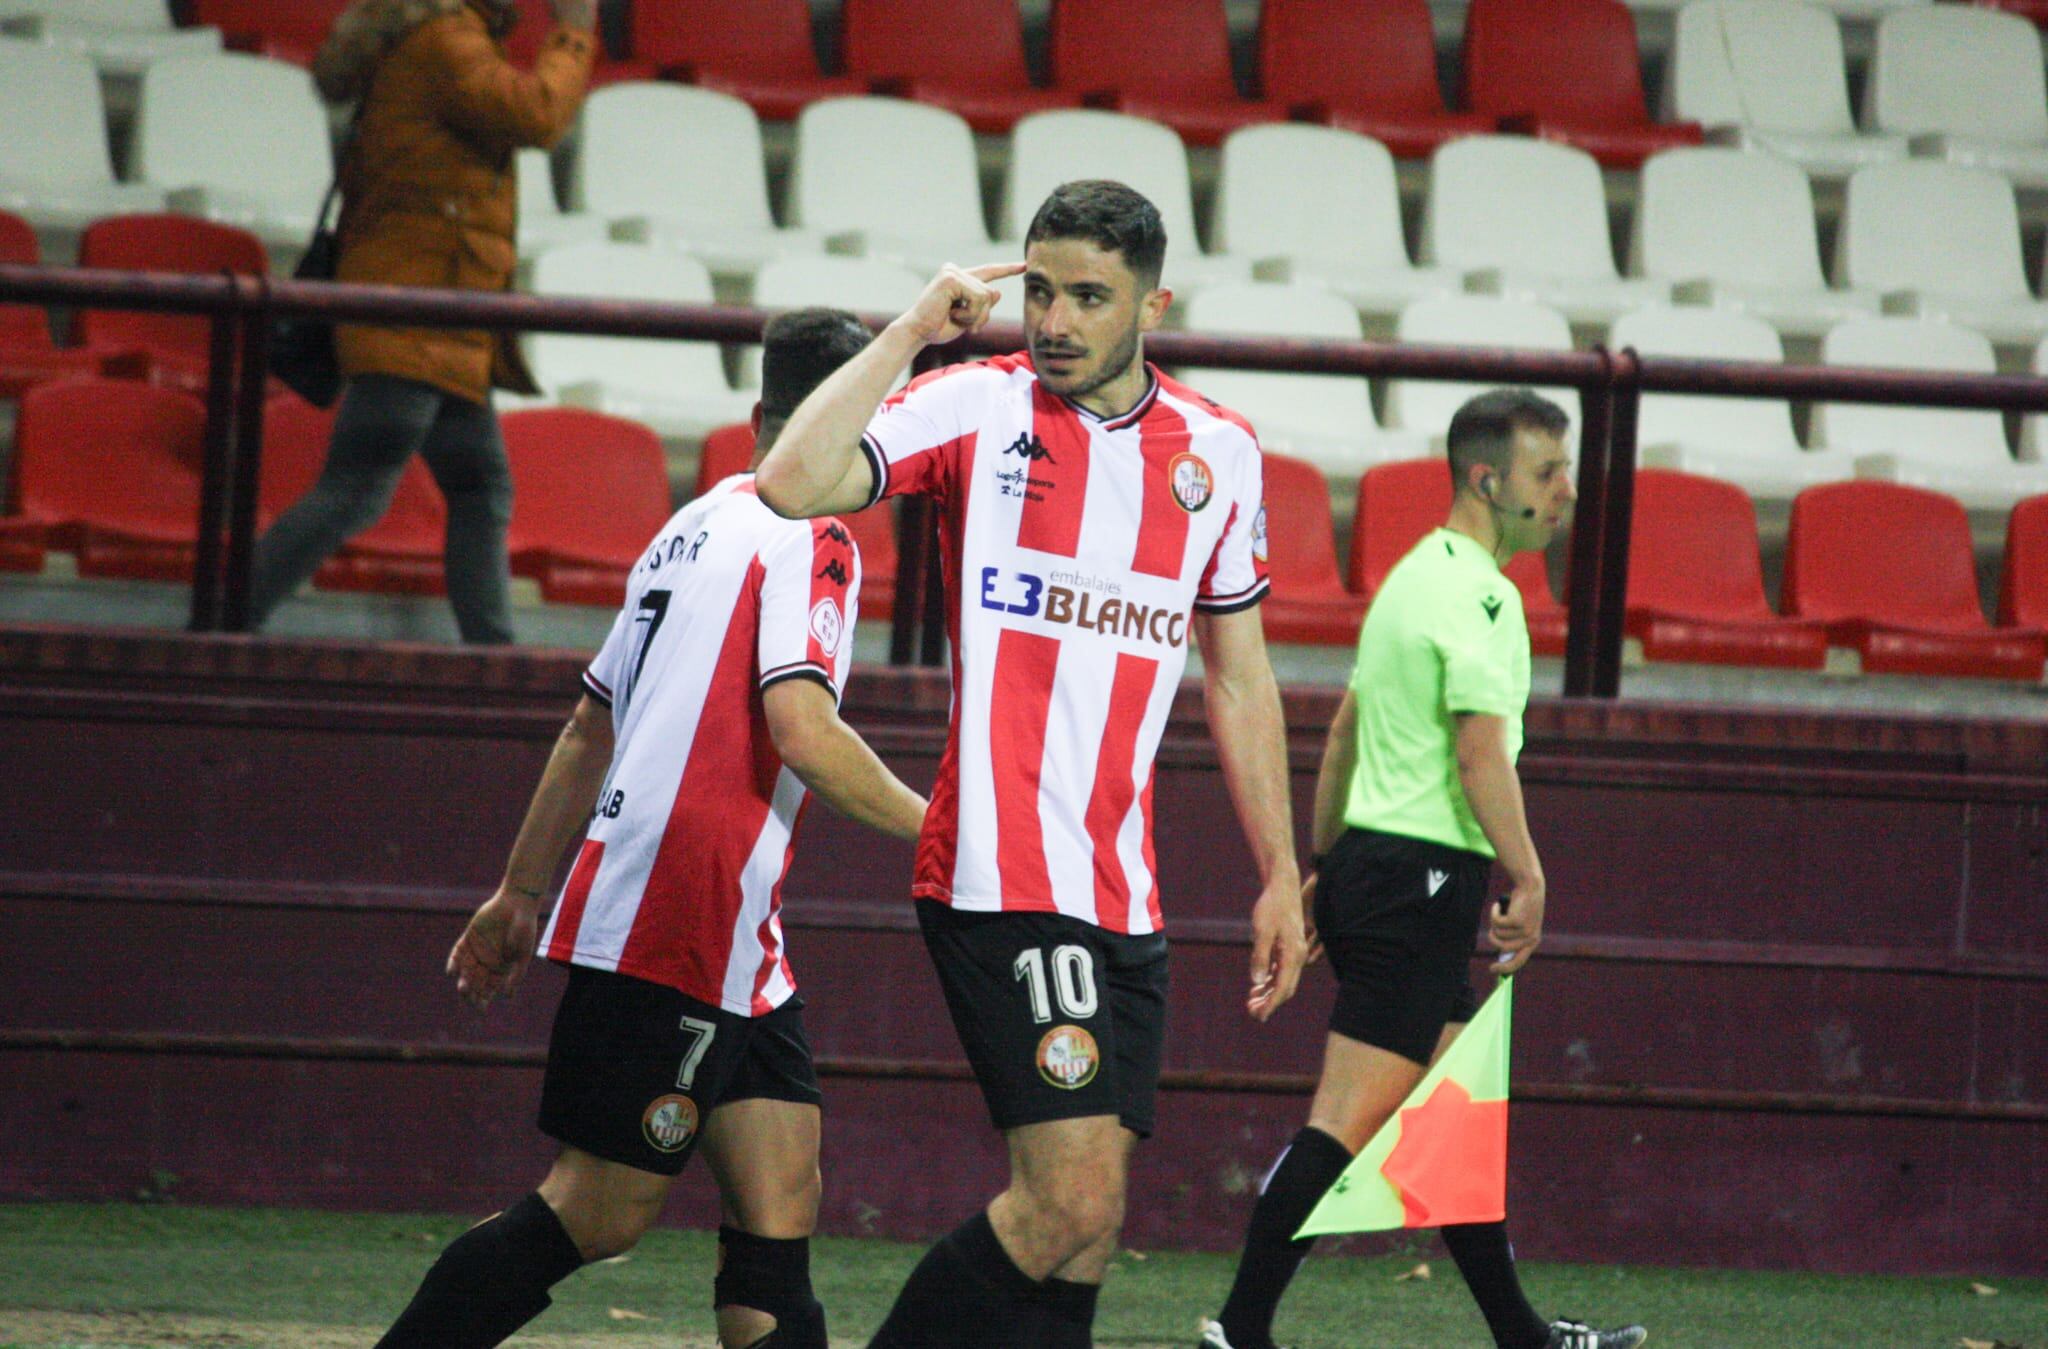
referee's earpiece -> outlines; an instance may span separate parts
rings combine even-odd
[[[1497,506],[1497,480],[1494,475],[1489,474],[1482,478],[1480,483],[1481,493],[1489,503]]]

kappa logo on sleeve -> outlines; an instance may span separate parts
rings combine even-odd
[[[838,606],[829,596],[819,600],[810,612],[809,631],[827,657],[836,656],[844,631],[844,621]]]

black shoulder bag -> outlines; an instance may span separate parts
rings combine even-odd
[[[269,372],[310,403],[323,408],[332,406],[339,396],[343,380],[335,348],[332,322],[308,316],[276,319],[271,326],[268,345]],[[338,262],[336,225],[330,221],[340,190],[342,167],[354,141],[363,106],[359,104],[340,154],[336,156],[334,177],[323,197],[307,247],[292,272],[295,280],[331,281],[335,278]]]

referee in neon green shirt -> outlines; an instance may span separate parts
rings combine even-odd
[[[1273,1313],[1313,1240],[1291,1240],[1323,1194],[1411,1091],[1476,1010],[1468,963],[1483,909],[1499,974],[1513,973],[1529,959],[1540,941],[1545,899],[1543,870],[1528,828],[1516,767],[1530,682],[1529,640],[1519,591],[1500,569],[1517,552],[1543,549],[1568,522],[1575,497],[1563,410],[1528,389],[1500,389],[1468,400],[1452,419],[1446,440],[1454,489],[1450,515],[1389,572],[1363,623],[1353,676],[1330,728],[1314,798],[1315,875],[1308,884],[1317,936],[1329,954],[1339,984],[1320,1082],[1307,1120],[1269,1174],[1255,1208],[1229,1300],[1203,1333],[1203,1349],[1270,1349]],[[1602,1331],[1572,1319],[1545,1321],[1523,1296],[1503,1222],[1444,1226],[1442,1235],[1501,1349],[1630,1349],[1647,1338],[1640,1326]],[[1496,859],[1511,885],[1502,906],[1485,903]]]

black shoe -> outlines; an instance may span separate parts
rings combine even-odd
[[[1600,1330],[1578,1321],[1566,1318],[1551,1322],[1546,1349],[1635,1349],[1647,1340],[1647,1331],[1637,1324],[1609,1330]]]

